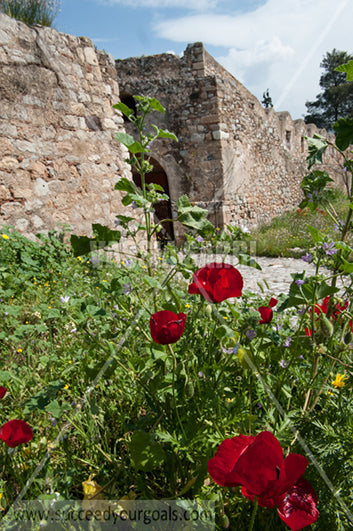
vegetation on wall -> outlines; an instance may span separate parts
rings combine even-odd
[[[44,26],[51,26],[60,8],[60,0],[0,0],[0,11],[11,17],[31,25],[38,24]]]

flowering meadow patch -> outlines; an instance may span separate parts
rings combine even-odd
[[[346,239],[351,227],[351,208],[333,246],[320,231],[310,226],[314,245],[303,259],[316,265],[315,275],[309,276],[304,271],[294,274],[288,293],[254,294],[248,289],[237,264],[259,269],[256,259],[237,246],[251,237],[232,226],[218,232],[207,219],[207,211],[191,205],[186,195],[177,200],[175,218],[185,228],[188,247],[181,251],[170,243],[156,253],[154,245],[163,220],[155,220],[153,204],[168,197],[159,185],[145,183],[145,175],[151,171],[149,156],[157,140],[177,141],[172,133],[146,125],[145,115],[164,109],[156,99],[137,96],[137,114],[120,102],[116,107],[137,127],[136,137],[118,132],[117,139],[129,149],[131,165],[141,174],[141,188],[123,176],[114,187],[123,193],[123,205],[134,204],[136,218],[120,215],[115,231],[95,223],[91,238],[71,235],[69,243],[67,233],[40,235],[35,243],[6,226],[0,239],[0,341],[2,353],[0,371],[1,442],[0,465],[0,508],[4,525],[14,528],[10,509],[23,500],[48,500],[52,506],[62,501],[82,500],[86,514],[96,498],[103,505],[113,499],[112,510],[142,501],[173,500],[182,508],[189,499],[199,508],[202,500],[216,504],[214,528],[255,530],[348,529],[353,525],[352,507],[353,499],[352,299],[353,250]],[[126,237],[147,243],[138,255],[107,253],[106,248]],[[320,199],[313,191],[320,183],[316,173],[304,181],[311,203]],[[329,141],[316,138],[310,145],[310,159],[329,145]],[[340,151],[349,175],[353,172],[352,160]],[[219,249],[217,259],[208,260],[208,250]],[[200,529],[200,522],[188,521],[189,529]],[[202,267],[192,258],[197,249]]]

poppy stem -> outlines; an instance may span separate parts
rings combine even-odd
[[[170,344],[167,344],[168,348],[173,358],[172,382],[172,389],[174,405],[176,415],[185,443],[187,439],[179,414],[175,396],[175,373],[177,365],[177,363],[175,355],[173,350]]]
[[[254,506],[253,510],[249,527],[249,531],[252,531],[254,526],[255,518],[257,512],[258,504],[257,500],[257,496],[255,496],[254,499]]]

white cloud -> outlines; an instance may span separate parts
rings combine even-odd
[[[250,12],[229,15],[215,14],[205,14],[185,16],[181,18],[161,20],[154,27],[158,36],[176,42],[191,42],[202,41],[205,46],[220,46],[225,48],[225,53],[215,58],[260,99],[264,91],[269,88],[274,102],[278,102],[277,110],[289,110],[295,119],[306,112],[305,101],[313,99],[320,90],[318,83],[320,75],[319,64],[324,54],[335,47],[352,53],[351,24],[353,17],[353,3],[349,0],[339,0],[335,3],[330,0],[269,0],[264,4]]]

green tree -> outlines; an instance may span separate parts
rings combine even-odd
[[[2,12],[11,17],[31,25],[37,24],[45,26],[51,26],[54,19],[59,11],[60,5],[60,0],[0,0],[0,13]]]
[[[344,72],[339,72],[335,70],[340,65],[353,59],[353,56],[344,51],[333,49],[332,52],[327,52],[319,66],[324,69],[324,73],[320,76],[320,87],[324,90],[316,96],[316,100],[306,102],[308,114],[305,117],[305,123],[313,123],[320,128],[331,130],[334,123],[341,117],[349,118],[353,118],[353,82],[347,82],[346,77]]]

